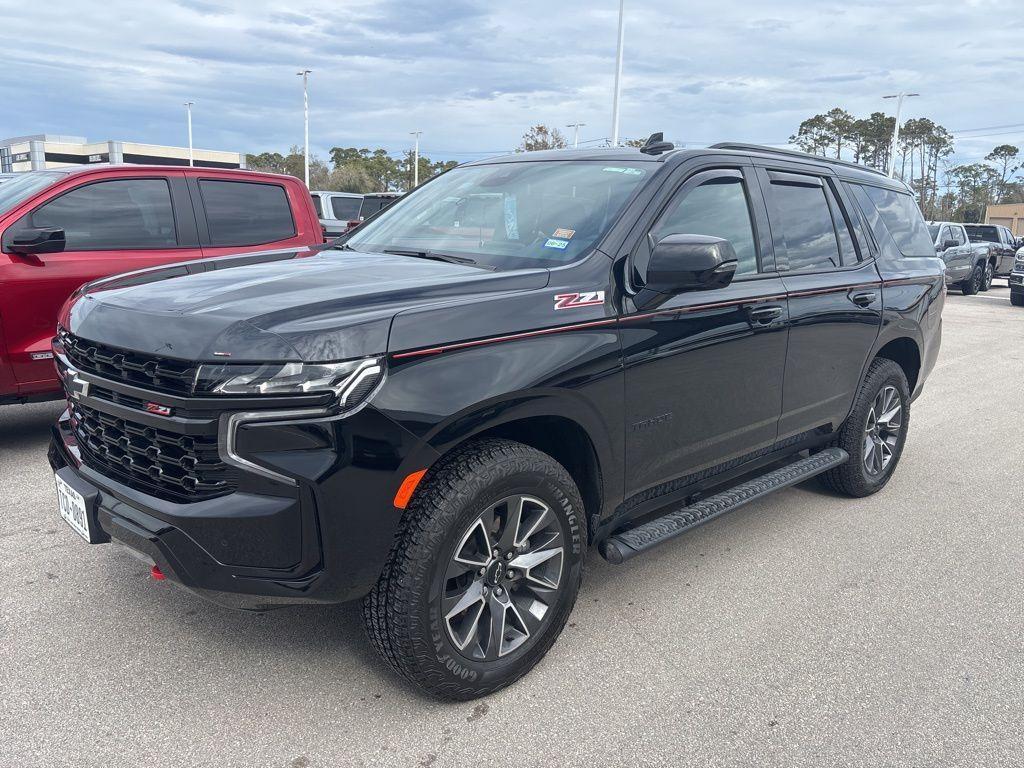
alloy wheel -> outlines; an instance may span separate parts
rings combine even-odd
[[[459,652],[471,659],[491,661],[508,655],[538,635],[553,609],[562,582],[564,555],[564,536],[559,521],[549,505],[534,496],[514,495],[502,499],[483,512],[464,532],[447,567],[441,598],[441,611],[449,638]]]
[[[903,403],[895,386],[887,385],[878,392],[868,413],[863,444],[863,462],[868,475],[879,476],[890,466],[899,440],[903,422]]]

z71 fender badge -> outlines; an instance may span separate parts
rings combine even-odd
[[[597,305],[601,305],[604,303],[605,291],[592,291],[594,292],[572,293],[559,294],[554,296],[554,310],[560,310],[571,309],[581,307]]]

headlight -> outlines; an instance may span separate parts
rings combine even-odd
[[[352,407],[368,396],[384,376],[384,363],[379,357],[335,363],[305,363],[223,364],[201,365],[196,378],[195,392],[222,395],[241,395],[245,396],[311,394],[331,391],[337,396],[339,406]]]

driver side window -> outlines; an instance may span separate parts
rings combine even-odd
[[[651,232],[655,243],[670,234],[693,234],[719,237],[730,241],[738,259],[737,274],[752,274],[758,271],[757,254],[750,211],[743,178],[731,176],[719,176],[708,180],[672,201]]]

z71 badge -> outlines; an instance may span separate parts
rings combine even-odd
[[[605,296],[604,291],[595,291],[593,292],[573,293],[559,294],[554,296],[554,310],[560,310],[571,309],[581,307],[597,305],[603,305]]]

